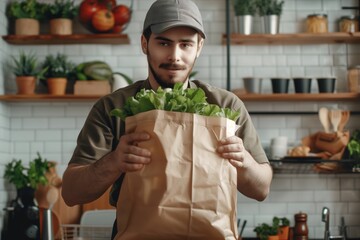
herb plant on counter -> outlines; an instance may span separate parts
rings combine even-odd
[[[349,154],[351,158],[357,160],[358,163],[354,164],[353,168],[353,172],[360,172],[360,130],[358,129],[353,132],[349,142],[347,146],[348,151],[349,149]]]
[[[160,110],[193,113],[206,116],[226,117],[234,121],[240,116],[240,112],[232,110],[228,108],[221,108],[214,104],[209,104],[206,100],[205,92],[200,88],[191,88],[183,89],[183,83],[176,83],[173,89],[167,88],[166,90],[159,87],[157,91],[143,89],[133,97],[128,98],[123,108],[121,109],[115,109],[110,112],[111,115],[119,117],[124,121],[126,117],[135,115],[139,113],[157,109]]]
[[[31,161],[30,162],[28,167],[25,167],[20,159],[18,160],[14,159],[5,166],[5,171],[4,178],[8,180],[11,183],[15,185],[16,189],[20,189],[26,187],[30,187],[36,189],[39,184],[46,185],[48,181],[45,175],[53,165],[52,163],[41,157],[39,153],[37,153],[38,157]]]

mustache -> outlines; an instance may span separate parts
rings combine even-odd
[[[159,67],[164,69],[171,70],[186,70],[186,67],[182,65],[178,64],[170,63],[163,63],[162,65],[161,63]]]

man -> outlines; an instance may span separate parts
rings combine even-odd
[[[62,194],[66,203],[71,206],[78,204],[83,204],[97,199],[112,185],[110,203],[116,206],[121,184],[125,173],[141,170],[145,165],[151,164],[151,152],[146,149],[140,148],[136,143],[149,140],[150,136],[146,133],[124,133],[125,123],[116,118],[110,116],[109,112],[115,108],[121,108],[128,97],[133,96],[143,88],[156,90],[160,86],[164,88],[173,86],[178,82],[184,83],[184,87],[201,87],[206,93],[208,102],[241,111],[241,115],[237,123],[240,127],[234,136],[219,141],[218,154],[229,161],[237,171],[237,190],[248,197],[261,201],[265,199],[268,194],[272,177],[272,171],[254,127],[243,103],[234,95],[227,91],[210,86],[199,81],[190,82],[188,77],[203,47],[205,36],[200,13],[196,5],[190,0],[157,0],[151,7],[147,13],[141,38],[142,51],[147,57],[149,67],[148,78],[144,81],[139,81],[100,99],[91,110],[79,135],[76,148],[63,177],[63,185]],[[121,212],[117,216],[121,216]]]

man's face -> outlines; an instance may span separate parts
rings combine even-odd
[[[151,34],[148,42],[143,35],[142,38],[142,47],[143,51],[147,56],[149,67],[149,80],[153,89],[156,89],[160,86],[164,88],[173,87],[175,83],[180,82],[184,83],[188,81],[188,77],[192,70],[196,59],[199,55],[202,47],[203,41],[195,30],[187,27],[176,27],[159,34]]]

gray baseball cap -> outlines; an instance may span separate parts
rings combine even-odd
[[[161,33],[171,28],[181,26],[191,27],[201,34],[202,37],[205,38],[201,14],[196,4],[190,0],[156,0],[151,6],[147,13],[144,23],[143,30],[148,29],[146,28],[151,27],[151,31],[156,34]]]

